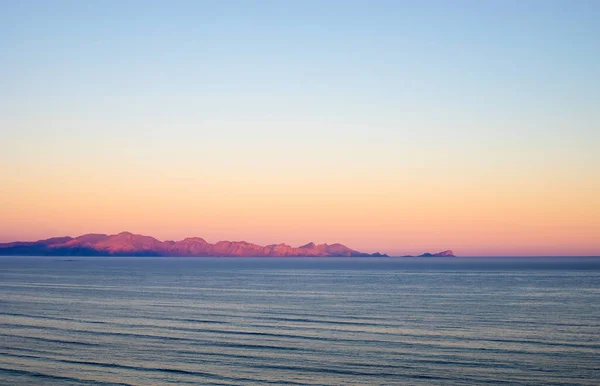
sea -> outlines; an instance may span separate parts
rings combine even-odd
[[[0,385],[29,385],[483,385],[600,385],[600,258],[163,258],[123,257],[0,257]]]

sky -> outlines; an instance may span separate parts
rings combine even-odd
[[[117,233],[125,230],[168,240],[200,235],[209,241],[242,240],[263,244],[284,242],[296,246],[310,242],[339,242],[365,252],[378,251],[394,255],[451,249],[463,256],[562,255],[600,255],[600,1],[352,1],[56,1],[0,0],[0,242],[92,233]]]

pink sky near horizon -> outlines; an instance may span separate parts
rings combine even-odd
[[[250,162],[242,161],[210,170],[187,167],[182,160],[170,159],[168,171],[156,161],[104,165],[83,155],[80,166],[71,163],[68,157],[60,162],[27,158],[9,168],[0,166],[4,176],[0,201],[0,241],[34,240],[63,235],[76,236],[87,233],[115,233],[126,231],[152,236],[162,240],[199,236],[210,242],[243,240],[263,245],[282,242],[295,246],[310,242],[338,242],[363,252],[380,252],[392,255],[415,254],[451,249],[458,255],[600,255],[600,199],[598,181],[575,175],[569,168],[554,168],[550,174],[534,167],[504,170],[497,168],[495,174],[488,174],[489,164],[471,164],[454,157],[429,159],[414,172],[411,167],[385,167],[390,156],[370,157],[367,165],[349,156],[339,155],[349,168],[337,172],[339,165],[322,161],[319,165],[294,161],[281,153]]]

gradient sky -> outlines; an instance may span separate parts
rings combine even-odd
[[[596,1],[151,1],[0,1],[0,241],[28,240],[93,232],[114,233],[125,230],[166,239],[201,236],[212,242],[225,239],[267,243],[340,242],[362,251],[400,254],[451,249],[462,255],[600,255],[600,2]]]

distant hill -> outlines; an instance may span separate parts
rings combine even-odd
[[[220,241],[214,244],[209,243],[198,237],[187,238],[180,241],[161,241],[149,236],[139,235],[128,232],[123,232],[115,235],[97,234],[88,234],[77,237],[58,237],[31,242],[22,242],[0,243],[0,255],[13,255],[30,256],[43,255],[66,256],[153,256],[226,257],[387,257],[387,255],[378,253],[370,254],[357,251],[340,244],[316,244],[312,242],[297,248],[284,244],[274,244],[263,246],[242,241]]]
[[[435,253],[426,253],[416,256],[410,255],[406,255],[402,257],[455,257],[455,256],[452,250],[446,250],[441,252]]]

